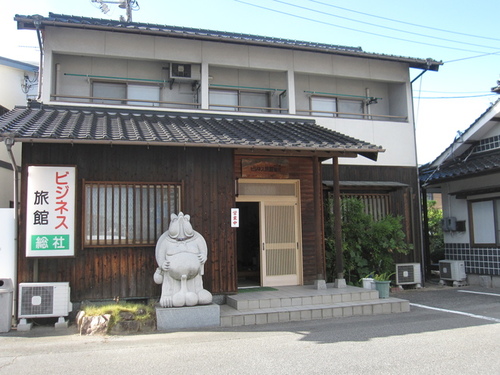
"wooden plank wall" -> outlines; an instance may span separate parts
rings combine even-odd
[[[310,157],[289,157],[289,179],[300,179],[301,200],[303,255],[303,280],[304,284],[311,284],[316,280],[318,273],[324,273],[325,263],[324,256],[318,256],[318,254],[324,254],[324,245],[323,241],[318,241],[318,238],[323,238],[323,222],[317,223],[316,218],[317,210],[315,204],[315,197],[322,194],[322,191],[315,191],[315,186],[314,182],[315,178],[318,180],[316,185],[320,186],[319,182],[320,178],[319,172],[315,177],[313,164],[317,159]],[[236,155],[234,168],[235,172],[235,178],[241,178],[241,164],[242,159],[261,159],[252,155]]]
[[[75,258],[40,258],[37,262],[32,258],[26,258],[24,249],[25,237],[26,176],[28,164],[49,165],[77,165],[78,186],[77,197],[77,227],[81,228],[82,208],[81,201],[82,179],[93,181],[184,182],[183,211],[190,215],[194,229],[202,234],[207,242],[209,253],[205,267],[204,286],[214,294],[232,292],[237,290],[235,244],[234,230],[230,226],[230,210],[234,205],[233,150],[207,148],[160,147],[103,145],[25,144],[23,148],[23,170],[21,204],[21,226],[19,235],[18,282],[46,282],[69,281],[72,289],[72,301],[116,298],[147,297],[151,298],[159,296],[161,288],[152,281],[156,265],[153,246],[145,247],[81,248],[81,232],[77,233],[77,249]]]

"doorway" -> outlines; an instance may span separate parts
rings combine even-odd
[[[240,216],[240,225],[237,230],[237,257],[238,287],[260,286],[260,281],[261,277],[260,272],[260,235],[259,202],[238,202],[236,206],[239,210]]]
[[[301,285],[302,279],[301,233],[299,196],[299,180],[255,180],[239,179],[238,184],[240,194],[237,198],[237,206],[240,210],[240,225],[237,231],[237,246],[238,282],[239,286],[272,286]]]

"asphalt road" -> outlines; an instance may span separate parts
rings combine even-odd
[[[475,287],[460,288],[429,286],[420,290],[404,291],[393,296],[410,300],[411,311],[406,313],[365,317],[358,317],[232,328],[217,328],[124,336],[78,336],[75,327],[55,332],[53,327],[36,327],[29,332],[0,334],[0,374],[181,374],[441,374],[500,374],[500,290]]]

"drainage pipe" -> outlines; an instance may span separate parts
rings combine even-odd
[[[15,141],[13,136],[6,136],[4,140],[14,173],[14,190],[13,195],[14,217],[14,273],[13,271],[14,277],[13,283],[15,291],[17,288],[17,271],[18,249],[18,230],[19,210],[18,206],[19,198],[18,200],[19,184],[19,174],[18,167],[14,155],[12,151],[12,146],[14,145]],[[13,294],[13,315],[17,317],[17,304],[16,291]]]

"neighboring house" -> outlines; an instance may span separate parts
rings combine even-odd
[[[496,100],[465,132],[460,134],[450,146],[434,161],[420,167],[420,178],[424,191],[441,193],[443,205],[445,254],[445,259],[465,261],[466,272],[470,283],[476,283],[480,280],[500,286],[500,129],[498,125],[500,120],[500,100]]]
[[[0,57],[0,116],[18,105],[26,105],[28,99],[36,98],[38,85],[38,66],[10,59],[4,57]],[[6,208],[13,207],[14,191],[12,161],[4,144],[0,145],[0,208]],[[14,158],[20,161],[21,153],[21,147],[16,147],[13,151]]]
[[[402,260],[420,262],[417,166],[409,68],[438,71],[439,61],[367,53],[358,48],[303,42],[233,33],[50,14],[46,17],[17,15],[19,29],[32,29],[44,36],[42,102],[12,111],[0,119],[0,131],[14,133],[16,141],[27,143],[22,156],[22,195],[18,266],[18,281],[70,281],[73,300],[159,296],[159,287],[153,284],[155,242],[167,226],[170,212],[190,213],[194,228],[205,237],[209,250],[204,279],[206,288],[214,294],[235,293],[240,282],[251,282],[261,285],[307,285],[325,276],[323,208],[323,185],[348,179],[342,187],[353,194],[372,194],[366,199],[379,200],[382,214],[402,213],[409,238],[416,250]],[[41,252],[31,240],[34,226],[44,223],[43,190],[33,190],[35,168],[29,166],[53,166],[61,176],[76,172],[74,230],[66,238],[74,238],[74,246],[61,252],[51,248]],[[232,210],[239,207],[239,228],[231,226],[238,221]],[[322,162],[331,162],[325,168],[329,176],[323,175]],[[60,207],[58,227],[64,224]],[[33,201],[40,207],[34,212]]]

